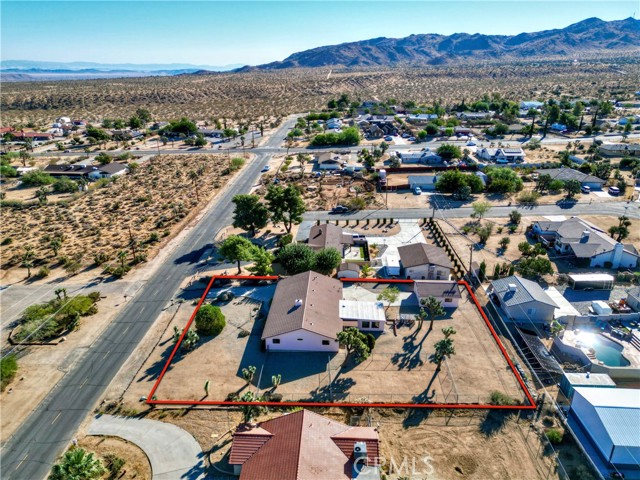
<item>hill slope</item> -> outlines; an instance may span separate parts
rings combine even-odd
[[[510,36],[457,33],[449,36],[433,34],[420,34],[398,39],[382,37],[368,40],[321,47],[293,54],[284,60],[255,67],[246,67],[240,70],[253,68],[262,69],[300,68],[330,66],[356,67],[397,66],[418,66],[452,64],[494,60],[511,61],[541,58],[572,58],[591,57],[599,55],[631,54],[640,52],[640,21],[632,18],[608,22],[595,18],[590,18],[565,28]]]

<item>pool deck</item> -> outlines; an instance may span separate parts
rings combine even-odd
[[[629,342],[627,341],[621,340],[609,334],[598,330],[587,329],[582,329],[578,330],[565,330],[562,340],[565,344],[581,349],[586,355],[589,351],[589,346],[583,345],[578,337],[579,334],[587,332],[596,335],[601,335],[611,342],[614,342],[622,347],[621,354],[631,363],[628,365],[620,368],[630,367],[631,368],[640,368],[640,351]],[[598,359],[594,359],[592,363],[598,363]]]

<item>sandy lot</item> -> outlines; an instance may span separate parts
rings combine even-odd
[[[202,338],[195,351],[176,355],[157,392],[158,399],[204,399],[204,381],[211,380],[209,400],[224,400],[229,393],[241,393],[248,389],[262,393],[271,389],[271,375],[282,374],[282,384],[275,390],[287,400],[350,401],[365,398],[370,402],[467,403],[487,403],[491,390],[499,390],[519,399],[523,397],[518,385],[480,316],[464,291],[461,304],[451,315],[436,322],[434,330],[429,332],[426,324],[419,333],[416,327],[399,327],[396,336],[390,326],[379,336],[371,357],[359,365],[342,367],[346,356],[343,350],[333,356],[317,353],[263,353],[260,349],[260,339],[265,317],[258,314],[259,304],[239,297],[221,307],[227,318],[227,327],[217,338]],[[192,311],[184,308],[175,317],[160,339],[158,346],[144,364],[127,397],[131,399],[147,394],[173,347],[172,339],[173,325],[183,328]],[[430,360],[434,343],[442,337],[441,328],[452,325],[458,332],[455,338],[457,354],[449,360],[438,375],[435,371],[435,364]],[[247,386],[241,376],[241,369],[250,365],[258,367],[252,386]],[[208,298],[214,298],[218,292],[211,291]],[[241,336],[243,331],[251,332],[249,336]]]
[[[121,475],[117,478],[120,480],[151,480],[152,476],[151,466],[147,457],[143,450],[135,445],[117,437],[87,436],[78,440],[78,446],[94,453],[106,464],[105,455],[112,454],[124,459],[126,463],[122,466]]]

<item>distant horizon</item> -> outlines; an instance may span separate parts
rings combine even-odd
[[[103,1],[53,2],[4,0],[0,4],[1,47],[0,54],[3,63],[21,61],[7,59],[8,55],[29,62],[159,65],[187,64],[196,67],[223,67],[231,65],[257,65],[282,60],[294,53],[319,47],[361,41],[379,37],[402,38],[412,35],[429,34],[450,35],[456,33],[495,35],[511,35],[564,28],[594,16],[608,22],[633,17],[637,8],[636,1],[588,2],[567,0],[559,2],[461,0],[384,3],[375,1],[297,1],[181,1],[179,9],[171,2],[157,2],[149,9],[150,2]]]

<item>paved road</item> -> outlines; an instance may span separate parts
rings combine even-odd
[[[95,405],[120,368],[139,343],[160,313],[168,299],[172,297],[184,278],[194,273],[197,261],[209,247],[217,232],[230,223],[233,209],[231,200],[234,194],[248,192],[258,179],[261,168],[269,162],[269,154],[259,154],[232,182],[232,186],[219,197],[215,206],[206,214],[143,287],[74,367],[58,384],[12,437],[5,444],[0,457],[3,479],[38,480],[46,477],[52,465],[60,454],[68,447],[79,425]],[[265,144],[270,147],[275,146],[294,123],[294,119],[285,122]]]
[[[154,420],[120,417],[108,415],[102,415],[96,417],[90,425],[88,431],[88,435],[118,436],[136,445],[142,449],[148,458],[151,465],[153,480],[171,480],[178,479],[201,480],[205,479],[205,468],[204,455],[200,446],[190,433],[174,425]]]
[[[486,216],[491,218],[496,217],[507,217],[512,210],[517,209],[525,216],[556,215],[574,216],[579,215],[606,215],[617,216],[625,214],[630,218],[640,219],[640,205],[637,201],[632,203],[622,202],[608,202],[591,205],[584,203],[570,204],[566,206],[552,205],[526,206],[493,206]],[[430,206],[425,208],[364,210],[340,215],[332,214],[326,211],[307,212],[304,216],[304,221],[387,219],[415,219],[431,217],[434,212],[434,208]],[[470,207],[447,207],[441,203],[436,209],[436,217],[465,218],[469,217],[474,210]]]

